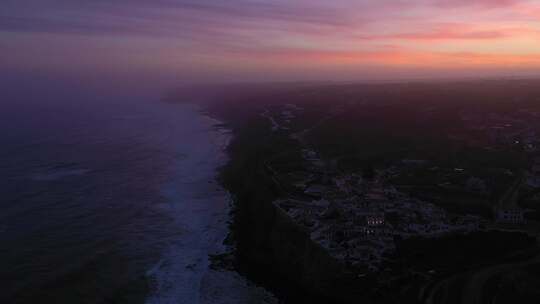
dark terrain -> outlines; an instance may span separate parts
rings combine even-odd
[[[352,303],[359,301],[367,303],[490,303],[496,298],[498,303],[536,303],[540,298],[536,286],[540,279],[538,271],[539,259],[536,242],[540,205],[537,187],[525,181],[535,177],[534,163],[539,154],[540,134],[540,80],[487,80],[481,81],[442,83],[343,84],[295,84],[215,86],[196,96],[207,100],[207,111],[233,130],[235,136],[229,147],[230,162],[222,169],[221,181],[236,199],[230,239],[236,243],[235,266],[249,277],[271,289],[287,303],[308,299],[314,302]],[[473,216],[480,224],[475,232],[444,235],[437,237],[412,236],[404,239],[394,236],[395,250],[378,271],[370,272],[359,266],[353,267],[330,256],[323,247],[312,241],[305,227],[293,221],[272,202],[283,197],[306,200],[305,194],[297,189],[292,175],[309,167],[301,152],[307,148],[316,152],[325,166],[321,176],[332,179],[336,174],[358,176],[367,184],[381,183],[413,198],[426,201],[442,209],[451,217]],[[524,209],[526,222],[519,224],[506,224],[495,221],[494,210],[511,207]],[[194,94],[188,89],[171,96]]]

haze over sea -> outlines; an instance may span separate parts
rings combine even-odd
[[[98,90],[77,84],[33,81],[17,88],[6,87],[0,105],[0,178],[1,182],[0,193],[0,261],[2,288],[0,303],[88,303],[240,303],[271,297],[233,272],[210,270],[208,254],[224,251],[222,242],[226,235],[229,207],[228,195],[215,180],[218,167],[226,161],[224,150],[230,136],[226,130],[215,128],[216,121],[199,114],[199,107],[191,103],[174,104],[159,102],[162,92],[149,90]]]

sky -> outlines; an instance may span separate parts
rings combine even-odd
[[[243,81],[256,80],[339,80],[492,75],[526,75],[540,73],[540,0],[372,0],[153,0],[3,0],[0,11],[0,64],[4,74],[67,75],[85,74],[98,76],[107,75],[125,76],[170,77],[186,81],[223,80]]]

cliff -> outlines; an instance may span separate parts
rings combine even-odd
[[[325,251],[322,247],[311,240],[308,233],[279,208],[272,203],[282,192],[273,182],[271,178],[263,168],[265,156],[268,152],[264,142],[259,142],[252,128],[244,128],[242,133],[235,136],[229,146],[230,161],[223,169],[221,176],[224,185],[234,196],[233,219],[231,234],[236,243],[236,253],[237,267],[251,279],[262,284],[293,303],[295,299],[309,299],[314,303],[358,303],[364,293],[361,282],[346,271],[345,267]]]

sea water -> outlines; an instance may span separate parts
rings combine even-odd
[[[216,181],[217,170],[226,162],[225,148],[231,136],[227,130],[216,128],[217,122],[201,114],[199,106],[190,102],[174,104],[159,102],[159,94],[138,95],[69,91],[47,93],[12,94],[0,104],[0,261],[0,303],[110,303],[254,303],[276,301],[266,291],[253,285],[234,272],[210,269],[208,255],[225,251],[223,243],[227,233],[230,206],[229,195]]]

